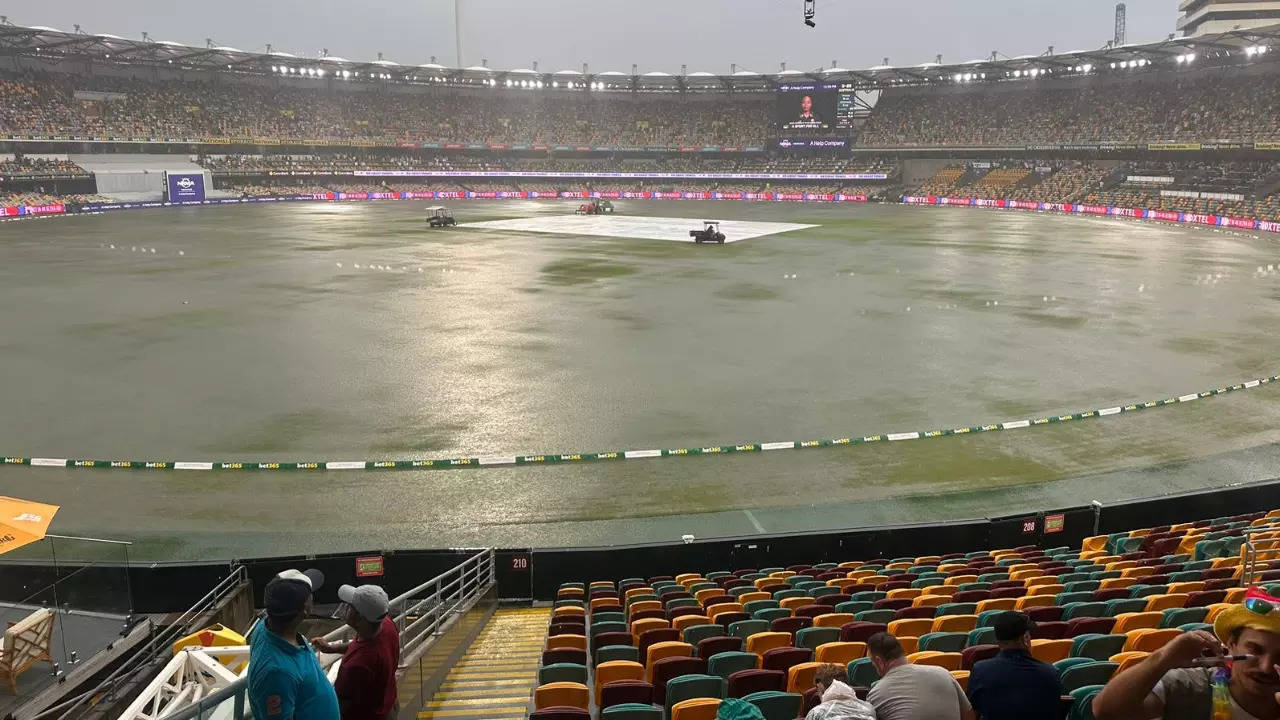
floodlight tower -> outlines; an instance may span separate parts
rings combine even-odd
[[[1126,6],[1122,1],[1115,6],[1115,18],[1113,46],[1118,47],[1125,44]]]

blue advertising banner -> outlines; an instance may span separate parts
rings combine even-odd
[[[173,203],[199,203],[205,199],[204,173],[178,173],[166,172],[167,182],[168,202]]]

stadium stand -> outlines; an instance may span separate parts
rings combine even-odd
[[[1023,610],[1034,622],[1031,655],[1057,668],[1069,717],[1081,717],[1106,681],[1188,630],[1208,628],[1218,613],[1243,600],[1247,585],[1267,585],[1269,592],[1280,591],[1280,572],[1265,561],[1246,566],[1245,532],[1257,547],[1280,546],[1280,510],[1088,537],[1079,548],[1030,546],[971,552],[747,569],[685,572],[662,576],[562,583],[550,617],[531,717],[667,718],[702,717],[723,698],[742,698],[760,707],[766,718],[794,718],[819,666],[827,662],[845,666],[848,682],[862,694],[879,679],[866,654],[866,639],[876,632],[890,632],[904,646],[910,662],[945,667],[963,688],[975,662],[996,655],[992,623],[1003,610]]]

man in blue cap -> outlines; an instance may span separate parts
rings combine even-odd
[[[265,618],[253,631],[250,641],[250,663],[248,671],[248,697],[256,720],[339,720],[340,716],[336,693],[320,665],[309,642],[299,633],[299,627],[312,610],[312,594],[323,582],[323,575],[317,570],[306,571],[286,570],[272,579],[264,589]]]

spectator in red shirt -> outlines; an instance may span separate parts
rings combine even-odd
[[[356,632],[356,638],[346,642],[330,643],[319,637],[311,641],[320,652],[343,654],[335,684],[342,720],[387,720],[395,715],[397,694],[395,675],[400,657],[398,629],[389,615],[389,601],[385,590],[375,585],[350,586],[342,585],[338,591],[338,598],[347,605],[344,621]]]

